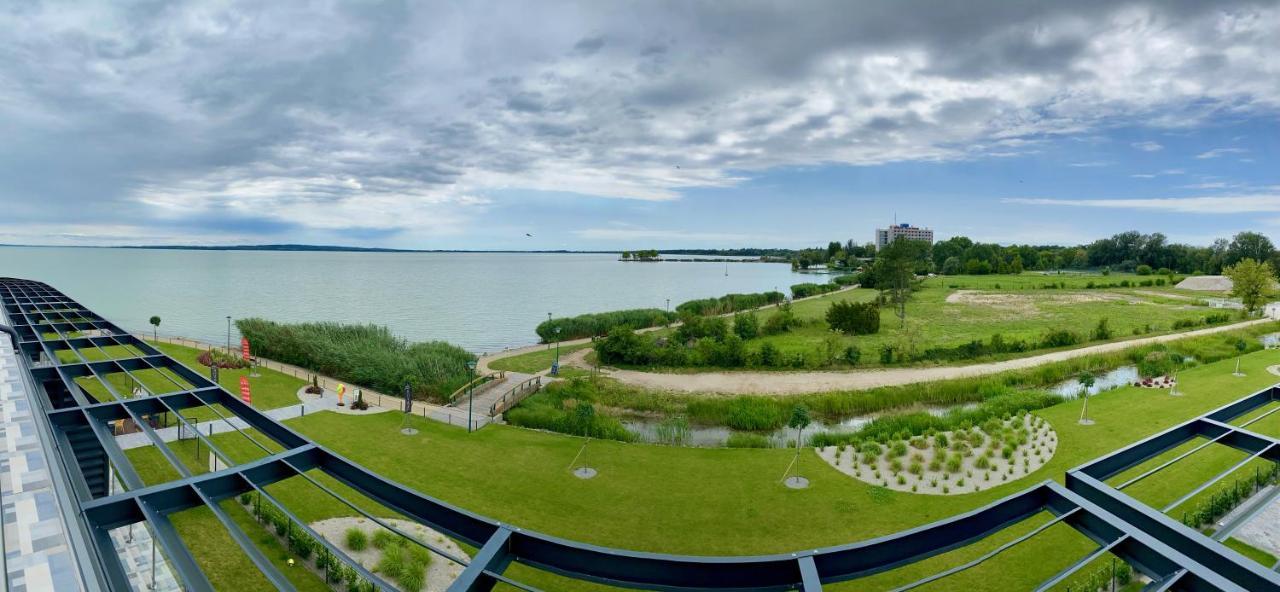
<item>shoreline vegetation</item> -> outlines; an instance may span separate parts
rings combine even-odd
[[[388,393],[400,393],[406,384],[410,386],[414,399],[440,401],[469,381],[471,372],[466,364],[475,360],[475,356],[459,347],[440,341],[413,343],[393,335],[387,327],[374,325],[351,325],[331,322],[285,324],[258,318],[237,319],[236,325],[242,335],[249,340],[258,355]]]

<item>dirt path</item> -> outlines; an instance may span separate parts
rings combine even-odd
[[[840,372],[712,372],[683,374],[614,369],[602,369],[605,374],[626,384],[652,389],[690,393],[715,394],[758,394],[787,395],[849,390],[862,390],[880,387],[988,375],[1011,370],[1023,369],[1089,355],[1116,351],[1132,347],[1227,331],[1273,321],[1269,319],[1255,320],[1186,332],[1109,343],[1003,361],[962,366],[884,369]],[[579,358],[575,357],[568,360],[576,363]]]

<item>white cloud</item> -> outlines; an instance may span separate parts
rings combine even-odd
[[[571,233],[578,237],[587,240],[621,242],[626,241],[649,240],[701,242],[710,243],[741,242],[761,238],[750,234],[670,230],[624,227],[613,227],[609,228],[593,228],[576,230]]]
[[[1069,166],[1079,168],[1090,168],[1111,166],[1113,163],[1109,161],[1086,161],[1084,162],[1080,162],[1070,163]]]
[[[1231,154],[1238,154],[1247,153],[1249,150],[1238,148],[1216,148],[1197,155],[1195,158],[1200,159],[1212,159]]]
[[[1191,127],[1218,113],[1273,114],[1280,109],[1279,9],[1273,5],[1221,8],[1193,3],[1061,3],[1030,11],[1011,10],[1005,2],[965,4],[966,19],[947,9],[921,11],[899,1],[860,11],[836,1],[796,11],[784,3],[599,4],[550,2],[527,6],[480,0],[451,7],[413,3],[395,10],[359,4],[226,1],[144,10],[113,2],[0,7],[0,55],[24,57],[0,61],[0,177],[23,190],[0,191],[0,205],[14,211],[38,194],[47,219],[101,219],[105,224],[152,219],[157,225],[224,212],[335,233],[354,228],[456,235],[474,227],[486,192],[523,189],[643,201],[676,201],[690,188],[729,188],[773,167],[833,164],[872,166],[891,162],[966,160],[1028,155],[1059,137],[1095,137],[1118,125]],[[1159,142],[1134,142],[1137,150],[1160,151]],[[1105,166],[1085,154],[1073,166]]]
[[[1280,212],[1280,194],[1258,194],[1250,195],[1199,197],[1115,199],[1067,199],[1045,198],[1006,198],[1001,202],[1013,204],[1118,209],[1165,211],[1179,213],[1212,214],[1230,214],[1268,212]]]

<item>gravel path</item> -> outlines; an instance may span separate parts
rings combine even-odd
[[[880,387],[989,375],[1012,370],[1024,369],[1079,357],[1116,351],[1137,346],[1238,329],[1273,321],[1269,318],[1249,321],[1186,332],[1121,341],[1003,361],[961,366],[881,369],[840,372],[835,371],[787,372],[729,372],[665,373],[603,368],[605,374],[625,384],[658,390],[707,394],[755,394],[788,395],[833,391],[862,390]],[[579,362],[577,357],[562,358],[562,362]]]

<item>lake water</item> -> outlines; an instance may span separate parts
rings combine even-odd
[[[672,308],[686,300],[735,292],[786,291],[791,284],[823,279],[791,272],[789,265],[776,263],[620,262],[615,254],[399,253],[139,250],[134,249],[0,247],[0,277],[16,277],[47,282],[125,329],[150,332],[149,317],[162,316],[160,334],[194,338],[219,343],[226,339],[226,317],[258,316],[285,322],[324,320],[388,325],[396,334],[417,341],[441,339],[478,353],[536,342],[533,328],[551,312],[557,316],[639,307],[663,308],[669,297]]]

